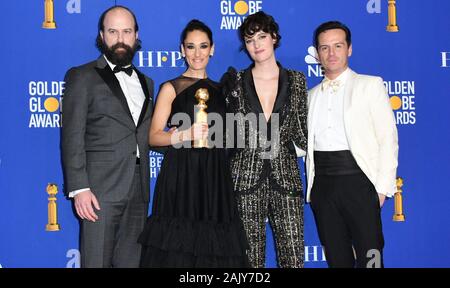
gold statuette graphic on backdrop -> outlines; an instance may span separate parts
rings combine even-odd
[[[60,230],[60,226],[57,222],[57,208],[56,199],[57,201],[56,195],[58,192],[58,188],[56,184],[49,183],[47,186],[46,190],[49,196],[48,197],[48,223],[46,226],[46,231],[58,231]]]
[[[42,28],[47,29],[56,29],[56,24],[54,20],[54,5],[53,0],[45,0],[44,4],[45,14],[45,19],[42,25]]]
[[[405,216],[403,213],[402,195],[403,191],[402,188],[403,184],[403,180],[401,177],[397,177],[396,181],[397,191],[394,195],[395,207],[395,212],[393,217],[393,221],[396,221],[401,222],[405,221]]]
[[[194,114],[195,119],[194,122],[197,123],[207,123],[207,114],[206,110],[207,106],[206,103],[209,99],[209,93],[207,89],[205,88],[200,88],[195,92],[195,97],[198,102],[198,103],[195,107],[194,112],[195,110],[195,116]],[[201,139],[197,140],[193,140],[193,147],[196,148],[208,148],[208,140],[206,139]]]
[[[396,0],[388,0],[388,25],[386,28],[388,32],[397,32],[399,31],[399,27],[397,26],[396,15]]]

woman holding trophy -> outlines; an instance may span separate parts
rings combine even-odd
[[[212,136],[207,121],[214,116],[217,121],[225,121],[225,102],[218,84],[207,77],[206,67],[215,50],[211,29],[199,20],[191,20],[184,29],[181,35],[181,50],[188,69],[180,76],[163,84],[159,92],[149,133],[149,145],[154,146],[168,146],[155,187],[152,211],[139,240],[142,245],[141,267],[248,267],[246,252],[247,243],[243,226],[236,207],[227,157],[223,144],[224,125]],[[166,127],[173,128],[166,132]]]

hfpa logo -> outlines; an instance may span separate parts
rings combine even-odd
[[[155,67],[159,68],[164,67],[169,67],[173,68],[178,67],[184,67],[184,59],[183,59],[180,51],[137,51],[138,61],[138,67]]]

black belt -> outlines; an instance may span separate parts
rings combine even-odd
[[[351,175],[363,173],[359,167],[356,161],[349,150],[344,150],[342,151],[314,151],[315,175],[326,175],[330,176],[335,175]]]
[[[140,158],[136,157],[136,165],[140,165]]]

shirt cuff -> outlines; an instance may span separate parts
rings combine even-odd
[[[294,143],[294,145],[297,157],[302,157],[306,156],[306,151],[305,151],[300,148]]]
[[[84,188],[80,189],[70,192],[68,196],[70,197],[68,198],[73,198],[78,194],[83,192],[88,191],[91,189],[89,188]]]

